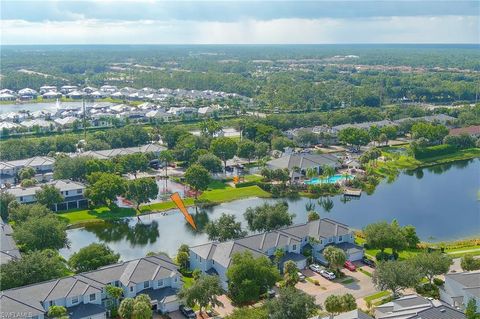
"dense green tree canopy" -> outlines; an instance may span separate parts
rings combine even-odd
[[[123,194],[125,190],[125,182],[123,178],[115,174],[109,173],[104,173],[98,172],[89,175],[87,179],[88,179],[89,184],[86,190],[85,195],[90,201],[96,205],[105,205],[109,206],[113,204],[117,197]]]
[[[211,152],[221,159],[224,163],[225,168],[226,166],[226,161],[233,158],[236,154],[237,150],[237,142],[234,140],[230,138],[226,137],[221,137],[213,140],[210,147]]]
[[[157,198],[159,190],[156,181],[152,178],[146,177],[127,181],[125,187],[125,197],[134,203],[138,212],[140,211],[140,205],[148,202]]]
[[[94,270],[104,266],[118,262],[120,255],[114,252],[106,245],[102,243],[93,243],[89,245],[82,248],[71,256],[68,261],[70,267],[78,273],[83,272]]]
[[[228,285],[228,291],[231,298],[236,304],[243,304],[259,300],[261,294],[265,293],[269,288],[273,286],[280,277],[278,270],[271,262],[269,259],[264,256],[256,258],[250,252],[246,251],[242,253],[237,253],[233,255],[230,266],[227,271]]]
[[[292,318],[301,319],[306,319],[311,317],[317,313],[318,307],[315,302],[315,298],[293,287],[288,287],[280,290],[278,298],[271,299],[266,304],[267,309],[269,314],[269,318],[274,319],[288,319]]]
[[[206,169],[211,173],[217,173],[222,171],[222,163],[220,159],[215,155],[211,153],[205,153],[207,154],[200,155],[197,160],[197,163],[202,166]]]
[[[56,216],[52,214],[47,215],[39,218],[30,218],[21,224],[15,227],[14,238],[19,245],[25,250],[31,251],[29,250],[60,249],[66,247],[69,243],[66,232],[67,224],[65,221],[61,220]]]
[[[241,223],[236,221],[235,215],[223,213],[217,220],[212,221],[207,224],[204,231],[208,234],[209,240],[217,240],[221,242],[240,238],[246,236],[247,232],[242,230]]]
[[[4,290],[12,288],[40,282],[62,277],[68,274],[68,271],[64,259],[59,255],[57,251],[51,250],[44,250],[42,251],[36,251],[28,252],[22,255],[22,258],[0,265],[0,289]]]
[[[223,304],[218,300],[218,296],[223,295],[223,290],[221,286],[220,280],[218,276],[202,275],[189,287],[183,287],[179,293],[179,297],[184,300],[186,305],[193,307],[197,304],[200,308],[200,312],[201,312],[208,307],[223,306]]]
[[[251,231],[269,231],[277,229],[282,227],[291,225],[295,215],[288,212],[288,205],[285,203],[279,203],[271,205],[266,203],[262,205],[254,208],[248,208],[244,214],[245,219],[247,220],[248,226]]]
[[[202,191],[206,190],[210,181],[210,176],[208,172],[204,167],[197,164],[192,164],[186,171],[184,177],[187,184],[196,191]]]
[[[64,199],[63,195],[61,194],[60,190],[53,185],[42,185],[40,190],[36,190],[35,197],[38,203],[46,206],[47,207],[51,207],[58,203],[61,203]]]
[[[403,289],[412,288],[419,283],[422,275],[417,267],[410,261],[386,261],[378,263],[372,278],[374,285],[380,290],[390,290],[395,298]]]

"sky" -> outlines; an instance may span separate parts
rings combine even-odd
[[[342,1],[338,0],[328,1],[220,1],[88,0],[81,1],[65,0],[0,0],[1,44],[325,44],[372,43],[480,43],[480,1],[448,0],[382,0],[370,1],[356,0]]]

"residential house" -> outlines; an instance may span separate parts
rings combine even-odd
[[[16,100],[16,96],[12,94],[8,93],[0,93],[0,101],[14,101]]]
[[[62,95],[61,93],[54,91],[48,91],[42,94],[42,96],[43,99],[55,99],[61,97]]]
[[[25,88],[18,91],[18,96],[23,100],[29,100],[34,99],[38,96],[38,92],[32,89],[28,88]]]
[[[76,86],[69,85],[65,85],[60,88],[60,92],[64,94],[68,94],[68,93],[78,90],[78,87]]]
[[[85,190],[86,188],[84,184],[68,180],[56,180],[43,185],[52,185],[56,187],[64,198],[63,202],[55,204],[51,209],[55,211],[79,208],[84,208],[88,206],[87,200],[84,196]],[[4,191],[13,195],[14,195],[17,201],[22,204],[28,204],[37,202],[35,196],[37,191],[41,190],[41,185],[36,185],[31,187],[23,187],[19,186],[6,189]]]
[[[212,115],[214,111],[215,110],[211,107],[207,107],[209,106],[205,107],[202,107],[198,108],[198,115],[204,117],[208,117]]]
[[[282,157],[268,161],[267,164],[268,168],[273,169],[287,169],[290,171],[292,180],[297,180],[306,176],[307,169],[314,169],[319,175],[322,171],[322,166],[326,165],[330,166],[334,168],[339,168],[341,164],[338,158],[331,154],[315,154],[295,153],[284,155]]]
[[[332,128],[332,132],[337,133],[346,128],[350,128],[351,127],[361,129],[368,130],[373,126],[377,126],[375,127],[380,128],[388,126],[394,126],[398,125],[394,122],[389,120],[383,120],[379,121],[371,122],[355,123],[351,123],[334,126]]]
[[[464,310],[471,299],[476,300],[477,310],[480,314],[480,270],[475,271],[456,273],[450,273],[445,276],[445,283],[440,289],[440,299],[446,303],[457,309]]]
[[[53,172],[54,164],[55,160],[51,157],[39,156],[34,157],[20,160],[8,161],[0,161],[0,184],[15,184],[17,181],[17,176],[21,169],[25,167],[31,167],[35,169],[36,173],[34,178],[38,181],[42,181],[51,179],[51,173]]]
[[[60,127],[64,129],[67,129],[72,128],[76,125],[78,124],[78,128],[82,126],[82,121],[81,121],[77,118],[72,116],[68,116],[64,118],[58,118],[54,120],[55,124]]]
[[[478,138],[479,136],[480,138],[480,125],[476,125],[478,126],[471,126],[460,128],[456,128],[450,129],[449,134],[449,135],[454,136],[459,136],[464,134]]]
[[[465,315],[461,312],[445,305],[438,300],[427,299],[418,295],[413,294],[411,295],[407,295],[384,304],[380,305],[375,308],[375,318],[378,319],[466,319]]]
[[[289,260],[294,261],[299,269],[307,267],[307,259],[302,253],[305,248],[311,248],[314,259],[324,263],[323,249],[329,245],[334,245],[346,250],[348,260],[354,261],[363,258],[363,248],[354,245],[354,233],[345,225],[329,219],[322,219],[288,227],[277,230],[253,235],[227,242],[212,242],[201,245],[190,247],[190,268],[199,269],[205,273],[219,275],[223,288],[227,287],[226,271],[230,265],[232,256],[239,252],[250,251],[255,257],[264,256],[273,259],[276,249],[282,249],[285,253],[279,264],[280,269],[283,269],[283,264]]]
[[[166,148],[158,144],[147,144],[136,147],[121,148],[105,150],[89,151],[84,152],[80,153],[71,153],[70,156],[90,156],[99,159],[110,159],[114,157],[119,156],[130,154],[139,153],[153,153],[157,158],[161,151],[165,150]]]
[[[47,132],[52,130],[54,126],[53,122],[51,122],[41,119],[34,119],[32,120],[26,120],[21,122],[20,125],[24,127],[29,131],[33,131],[37,130],[43,132]]]
[[[32,319],[41,319],[46,318],[50,306],[66,306],[69,317],[75,319],[106,319],[108,308],[113,301],[106,295],[106,286],[111,285],[123,288],[123,297],[134,297],[140,294],[148,294],[152,301],[152,309],[158,312],[166,313],[177,310],[179,306],[179,301],[176,295],[182,284],[181,276],[176,265],[165,255],[156,255],[103,267],[96,270],[58,279],[7,290],[0,292],[0,307],[3,313],[26,314],[21,317]]]
[[[375,319],[361,310],[357,309],[354,310],[350,311],[336,315],[332,317],[333,316],[324,317],[326,316],[318,316],[312,317],[309,319]]]
[[[10,225],[6,223],[0,218],[0,264],[6,263],[12,260],[15,260],[21,258],[20,252],[12,236],[13,231]]]
[[[57,91],[57,87],[55,86],[50,86],[46,85],[39,88],[40,95],[41,93],[42,95],[48,92],[55,92]]]

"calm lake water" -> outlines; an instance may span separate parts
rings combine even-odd
[[[9,104],[0,104],[0,114],[3,114],[12,112],[27,111],[32,112],[44,110],[43,111],[55,112],[57,110],[56,101],[50,101],[52,102],[40,103],[33,103]],[[79,110],[82,106],[82,101],[76,102],[64,102],[60,103],[61,106],[66,107],[78,108]],[[113,104],[108,102],[98,102],[94,103],[90,102],[86,102],[87,106],[94,104],[103,105],[108,105]]]
[[[322,217],[328,217],[359,229],[370,223],[382,220],[390,221],[395,218],[403,225],[411,224],[416,226],[418,234],[422,240],[438,241],[458,239],[480,234],[480,202],[477,198],[480,182],[480,159],[475,159],[401,173],[392,184],[385,181],[380,184],[372,195],[363,194],[360,199],[343,202],[341,196],[332,197],[333,207],[328,213],[316,201],[303,198],[296,200],[287,200],[290,212],[295,213],[294,223],[306,222],[307,216],[305,205],[311,201],[316,204],[316,209]],[[207,236],[200,232],[194,232],[186,223],[182,214],[177,211],[171,211],[166,214],[158,213],[138,218],[128,218],[120,221],[69,230],[68,235],[71,242],[71,248],[61,250],[61,254],[66,257],[93,242],[105,242],[125,260],[142,257],[151,251],[163,251],[173,256],[181,243],[192,245],[208,242]],[[265,202],[274,202],[279,200],[251,198],[222,204],[196,214],[197,223],[201,228],[208,220],[217,219],[223,212],[235,214],[245,228],[246,224],[242,215],[248,207],[257,206]],[[195,213],[192,207],[189,212]]]

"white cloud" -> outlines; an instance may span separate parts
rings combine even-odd
[[[55,21],[29,22],[22,20],[1,20],[2,44],[89,44],[93,43],[108,44],[273,44],[370,43],[479,43],[479,16],[410,16],[406,17],[393,17],[345,19],[324,18],[316,19],[287,19],[257,20],[251,19],[234,22],[163,20],[115,21],[88,19],[82,19],[71,21]]]

